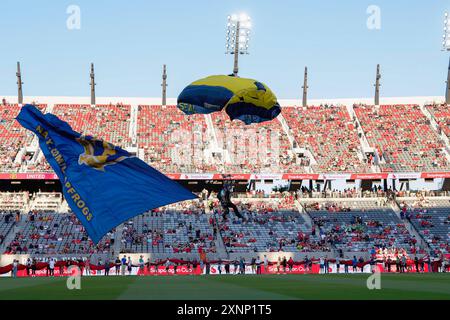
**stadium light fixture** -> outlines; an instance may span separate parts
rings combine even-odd
[[[448,13],[449,12],[445,12],[444,17],[443,40],[442,43],[442,50],[445,51],[450,51],[450,17]]]
[[[238,74],[238,58],[240,54],[249,54],[248,47],[249,49],[249,44],[251,25],[251,19],[246,13],[236,14],[228,15],[226,39],[226,54],[234,54],[234,64],[233,73],[236,77]]]

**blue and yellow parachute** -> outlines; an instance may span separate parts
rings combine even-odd
[[[177,103],[177,107],[186,114],[194,114],[198,113],[205,114],[223,110],[223,108],[232,120],[237,119],[242,121],[246,124],[257,123],[274,119],[280,114],[281,110],[274,93],[264,84],[255,80],[224,75],[214,75],[196,81],[192,83],[183,90],[178,97]]]

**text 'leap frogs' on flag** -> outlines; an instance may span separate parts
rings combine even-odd
[[[38,136],[41,149],[49,163],[61,181],[64,195],[70,207],[84,226],[88,234],[94,243],[98,243],[105,234],[115,227],[133,217],[155,208],[176,202],[196,198],[196,196],[180,185],[126,151],[107,142],[73,131],[69,124],[61,120],[53,114],[43,114],[35,107],[31,105],[24,105],[16,120],[23,126],[33,132]]]

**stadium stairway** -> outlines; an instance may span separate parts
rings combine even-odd
[[[303,218],[307,224],[308,228],[311,228],[313,223],[311,217],[303,206],[296,200],[294,202],[295,206],[299,212],[300,216],[301,214]]]
[[[304,212],[304,214],[302,216],[307,223],[308,223],[308,227],[311,228],[312,228],[314,224],[314,227],[316,234],[319,234],[320,230],[319,226],[313,222],[312,216],[311,216],[309,212],[306,208],[304,202],[303,204],[299,202],[296,199],[296,207],[298,202],[299,207],[300,205],[301,210],[299,209],[300,212]],[[331,248],[331,252],[332,256],[336,256],[338,255],[338,251],[336,247],[332,243]]]
[[[210,146],[211,146],[209,151],[211,160],[214,161],[220,171],[223,172],[225,171],[224,163],[231,161],[229,153],[227,149],[222,146],[219,146],[216,129],[218,130],[214,125],[210,114],[204,114],[205,122],[207,125],[207,132],[208,138],[210,142]],[[213,156],[213,154],[219,155],[218,159]]]
[[[368,152],[374,153],[379,160],[379,156],[376,149],[371,147],[367,139],[363,130],[360,122],[353,108],[353,105],[347,105],[346,107],[349,114],[355,126],[360,143],[360,145],[362,152],[358,150],[358,155],[359,159],[363,162],[367,161],[365,154]],[[380,166],[375,164],[370,166],[371,172],[381,172]],[[384,163],[384,160],[382,160],[381,163]]]
[[[216,255],[222,259],[227,259],[229,258],[229,254],[226,249],[224,244],[222,236],[220,232],[221,231],[218,231],[217,236],[215,240],[216,248]]]
[[[391,207],[394,212],[397,216],[403,223],[410,234],[414,236],[420,248],[422,248],[428,253],[429,253],[431,249],[428,244],[413,225],[406,219],[401,219],[401,215],[400,214],[401,210],[399,205],[398,200],[396,200],[391,202]]]
[[[216,257],[222,259],[227,259],[229,258],[229,254],[226,249],[225,245],[223,241],[222,235],[220,231],[217,231],[217,234],[215,239],[216,253]],[[205,206],[206,202],[204,202],[204,208],[206,215],[213,214],[210,209],[208,205],[206,205]],[[217,225],[218,224],[220,223],[217,221],[217,216],[214,215],[213,217],[216,221]]]
[[[116,230],[114,236],[114,245],[111,249],[113,250],[111,252],[110,250],[110,255],[113,257],[117,256],[121,251],[122,238],[123,230],[123,224],[120,224],[120,225],[116,227]]]
[[[280,123],[285,133],[286,134],[292,149],[294,149],[294,141],[295,141],[294,137],[291,132],[288,124],[282,113],[280,113],[277,118],[277,119]]]
[[[305,155],[305,157],[309,159],[311,165],[304,167],[306,173],[313,173],[312,165],[317,165],[317,161],[314,157],[313,152],[312,152],[305,146],[299,146],[297,142],[294,137],[294,135],[288,123],[284,117],[282,113],[280,113],[277,117],[277,119],[280,123],[283,130],[287,137],[290,144],[291,148],[295,155],[301,153]]]
[[[215,164],[221,172],[225,171],[224,166],[224,161],[228,155],[228,151],[219,147],[216,131],[210,114],[203,114],[207,126],[207,130],[206,132],[208,141],[210,142],[210,146],[207,151],[207,158],[210,162]],[[214,155],[220,155],[218,157]]]
[[[14,240],[17,233],[22,230],[26,223],[22,216],[22,220],[19,222],[14,222],[14,224],[12,228],[8,233],[5,238],[2,245],[0,245],[0,254],[4,253],[6,251],[6,247]]]
[[[446,156],[448,162],[450,163],[450,141],[449,137],[446,136],[444,132],[440,132],[438,123],[436,121],[433,116],[430,112],[424,105],[420,105],[420,109],[425,116],[429,119],[431,128],[433,129],[440,138],[444,144],[445,148],[443,148],[443,150]]]

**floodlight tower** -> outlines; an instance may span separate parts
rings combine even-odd
[[[442,51],[450,52],[450,21],[449,16],[447,12],[445,12],[444,17],[444,25],[443,34]],[[447,105],[450,105],[450,60],[449,62],[448,71],[447,75],[446,88],[445,101]]]
[[[95,105],[95,84],[96,86],[95,80],[94,65],[95,64],[91,63],[90,79],[91,79],[90,83],[91,91],[91,105]]]
[[[18,104],[22,105],[23,103],[23,94],[22,87],[23,81],[22,83],[21,77],[20,62],[17,62],[17,69],[16,73],[18,90]]]
[[[162,84],[161,83],[162,89],[162,106],[165,106],[166,104],[166,91],[167,85],[166,81],[167,77],[166,69],[166,65],[164,63],[163,67]]]
[[[381,76],[380,71],[380,66],[381,65],[377,64],[376,82],[375,83],[375,92],[374,103],[377,107],[379,105],[379,101],[380,83]]]
[[[302,105],[305,109],[307,106],[307,91],[309,87],[308,88],[307,79],[308,74],[307,67],[305,67],[304,76],[304,85],[302,86],[303,90],[303,94]]]
[[[243,13],[238,15],[237,14],[229,15],[227,25],[226,48],[226,54],[234,54],[234,62],[233,75],[236,76],[238,75],[238,60],[240,54],[248,54],[248,52],[251,24],[251,20],[249,16]]]

